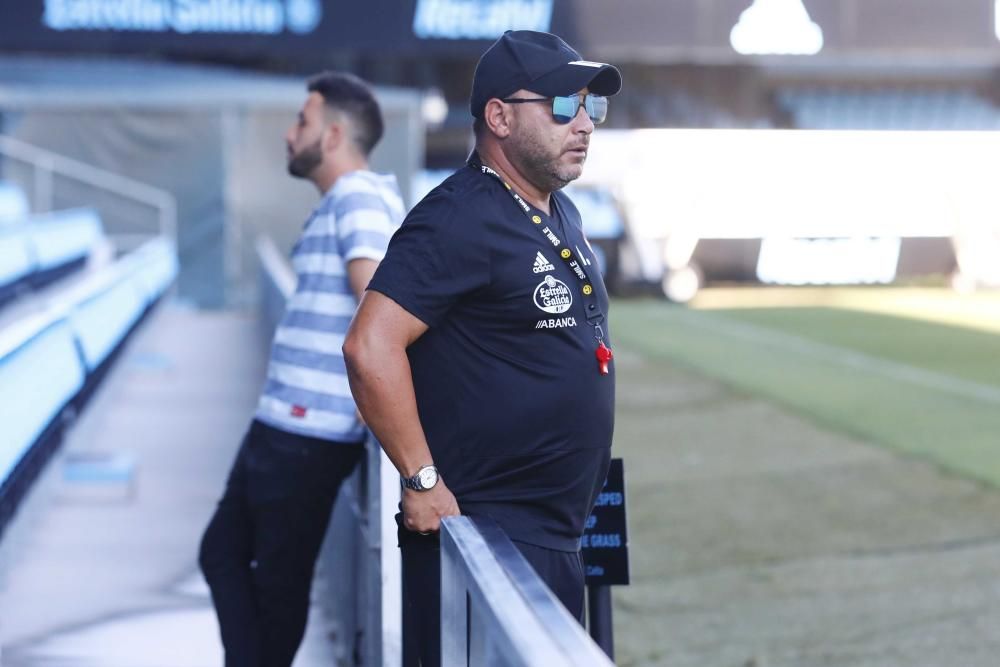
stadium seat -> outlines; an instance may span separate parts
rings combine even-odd
[[[24,228],[34,256],[36,271],[46,271],[85,258],[102,235],[102,227],[100,219],[93,209],[72,209],[35,216],[30,221]]]
[[[103,268],[53,297],[46,309],[15,321],[0,331],[0,408],[0,420],[4,425],[4,436],[0,441],[0,532],[13,511],[25,486],[23,468],[21,462],[38,450],[35,445],[57,428],[64,408],[84,395],[100,376],[99,371],[147,311],[172,283],[177,273],[176,251],[169,242],[159,239],[150,242],[116,262]],[[97,216],[83,215],[61,220],[67,229],[74,229],[78,240],[87,236],[80,229],[93,226]],[[51,256],[56,257],[73,245],[67,244]],[[0,236],[0,253],[7,237]],[[47,238],[41,233],[34,240]],[[15,488],[11,482],[20,479]]]
[[[72,330],[68,322],[61,320],[47,322],[41,317],[0,331],[0,393],[5,398],[0,403],[0,419],[4,425],[4,436],[0,441],[0,489],[32,445],[58,416],[62,409],[83,386],[85,371],[77,350]]]
[[[22,228],[0,228],[0,294],[2,294],[29,275],[34,269],[34,263],[31,249],[26,234]]]
[[[1000,130],[1000,110],[973,92],[965,91],[928,90],[921,91],[887,90],[859,91],[832,89],[788,89],[777,94],[777,105],[791,117],[794,126],[804,129],[843,130]]]
[[[19,187],[7,182],[0,181],[0,226],[15,224],[22,222],[29,216],[29,207],[27,198],[24,193]]]

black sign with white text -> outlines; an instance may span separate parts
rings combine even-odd
[[[635,0],[625,4],[603,0],[299,0],[2,0],[0,12],[0,52],[127,53],[135,54],[281,56],[292,59],[323,56],[333,53],[387,57],[438,55],[476,57],[506,29],[529,29],[556,32],[592,59],[685,62],[702,57],[717,62],[740,62],[747,55],[781,55],[834,58],[874,54],[896,58],[958,58],[964,62],[996,63],[1000,56],[1000,0],[868,0],[864,2],[831,2],[817,0]]]
[[[588,586],[629,585],[628,542],[623,461],[619,458],[612,458],[606,482],[597,499],[594,510],[587,521],[581,543],[586,572],[586,582]]]
[[[478,54],[509,27],[553,31],[554,0],[308,0],[8,0],[0,13],[0,52],[20,51],[160,54],[206,56],[244,55],[249,56],[319,57],[333,53],[378,55],[444,52]]]

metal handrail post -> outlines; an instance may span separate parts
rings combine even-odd
[[[34,169],[33,200],[34,209],[39,212],[51,212],[54,207],[53,182],[53,167],[50,160],[40,160],[33,164]]]
[[[612,661],[614,658],[613,607],[610,586],[589,586],[587,590],[587,613],[590,626],[590,635]]]
[[[461,564],[461,553],[455,540],[450,538],[450,534],[443,526],[441,534],[441,624],[442,631],[441,644],[442,665],[459,665],[466,664],[468,652],[468,610],[466,573]]]
[[[165,192],[165,196],[161,197],[160,210],[160,234],[166,237],[174,244],[175,248],[178,247],[177,211],[176,198],[172,195]]]
[[[154,208],[159,211],[160,234],[164,234],[177,246],[177,209],[176,198],[168,191],[104,169],[76,160],[5,135],[0,134],[0,153],[27,163],[34,168],[35,178],[34,191],[36,207],[44,207],[46,211],[51,210],[53,205],[53,176],[57,174]]]

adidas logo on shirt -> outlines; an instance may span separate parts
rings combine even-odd
[[[550,271],[554,271],[554,267],[539,251],[536,256],[534,263],[533,270],[534,274],[538,274]]]

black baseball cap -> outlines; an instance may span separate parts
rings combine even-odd
[[[475,71],[470,102],[471,114],[477,118],[481,117],[486,104],[492,98],[504,98],[518,90],[525,89],[546,97],[570,95],[586,87],[595,94],[609,96],[617,94],[622,86],[621,74],[617,68],[609,64],[587,61],[575,50],[559,37],[549,33],[524,30],[505,32],[480,58]]]

